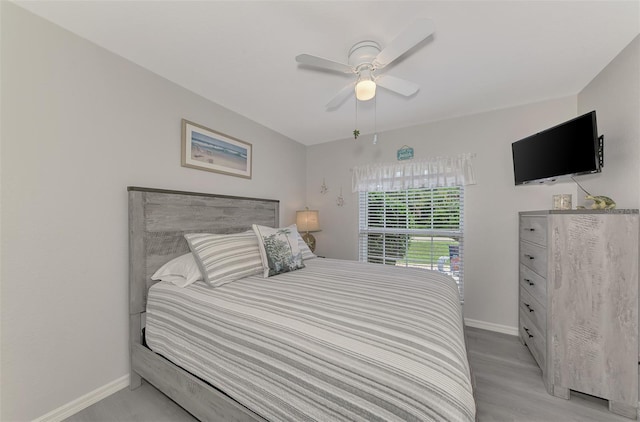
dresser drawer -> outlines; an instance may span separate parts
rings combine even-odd
[[[546,307],[547,301],[547,280],[530,269],[527,266],[520,264],[520,277],[519,277],[521,289],[525,289],[530,294],[541,304]]]
[[[531,322],[542,335],[546,337],[546,309],[525,290],[521,288],[520,293],[520,301],[519,305],[521,313],[525,313]]]
[[[520,311],[520,321],[519,328],[521,337],[531,352],[539,366],[544,372],[546,357],[546,340],[544,336],[537,331],[524,312]]]
[[[547,277],[547,252],[546,248],[526,242],[520,242],[520,263],[534,271],[539,275],[545,278]]]
[[[520,239],[535,243],[539,245],[546,246],[547,244],[547,218],[539,216],[521,216],[520,218],[519,233]]]

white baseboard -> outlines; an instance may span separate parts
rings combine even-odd
[[[73,415],[99,401],[124,388],[130,385],[129,375],[125,375],[76,399],[34,420],[33,422],[59,422]]]
[[[519,331],[517,327],[513,327],[471,319],[465,318],[464,320],[466,325],[470,327],[478,328],[510,335],[517,336],[519,335]]]

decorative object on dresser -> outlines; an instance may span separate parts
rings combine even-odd
[[[300,233],[305,233],[301,235],[305,242],[309,247],[312,252],[314,252],[316,247],[316,238],[309,232],[315,232],[320,231],[319,220],[319,210],[310,210],[305,206],[305,210],[297,211],[296,214],[296,225]]]
[[[595,202],[591,205],[591,209],[616,209],[616,203],[610,197],[600,195],[598,196],[587,195],[584,200],[590,200]]]
[[[639,221],[638,210],[580,210],[558,211],[544,211],[521,212],[519,220],[519,328],[521,340],[527,345],[541,369],[545,385],[549,394],[568,399],[572,390],[607,399],[610,411],[634,419],[638,417],[638,253]]]
[[[558,210],[568,210],[572,209],[572,194],[558,194],[553,196],[553,208],[551,209]]]
[[[579,182],[572,177],[572,179],[577,185],[585,194],[585,200],[589,200],[594,201],[590,208],[593,209],[615,209],[616,205],[615,201],[609,197],[601,195],[598,196],[590,194],[589,192],[585,190]],[[585,206],[578,206],[577,209],[585,209]]]

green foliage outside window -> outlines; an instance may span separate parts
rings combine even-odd
[[[454,231],[460,229],[460,187],[445,187],[432,189],[414,189],[405,191],[383,192],[367,192],[367,229],[409,229]],[[458,244],[453,238],[446,241],[425,244],[424,240],[418,242],[418,237],[409,234],[379,233],[368,233],[367,240],[368,262],[395,265],[397,261],[405,259],[435,263],[439,257],[449,255],[448,246]]]

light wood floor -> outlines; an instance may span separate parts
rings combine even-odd
[[[607,409],[607,402],[596,398],[572,392],[570,401],[548,395],[543,384],[540,371],[526,348],[516,337],[468,327],[469,357],[476,379],[476,395],[479,421],[515,421],[548,422],[572,421],[579,422],[599,422],[614,421],[627,422],[631,420],[610,413]],[[67,419],[66,422],[142,422],[192,422],[197,420],[149,384],[143,383],[142,387],[130,392],[129,388],[122,390]]]

